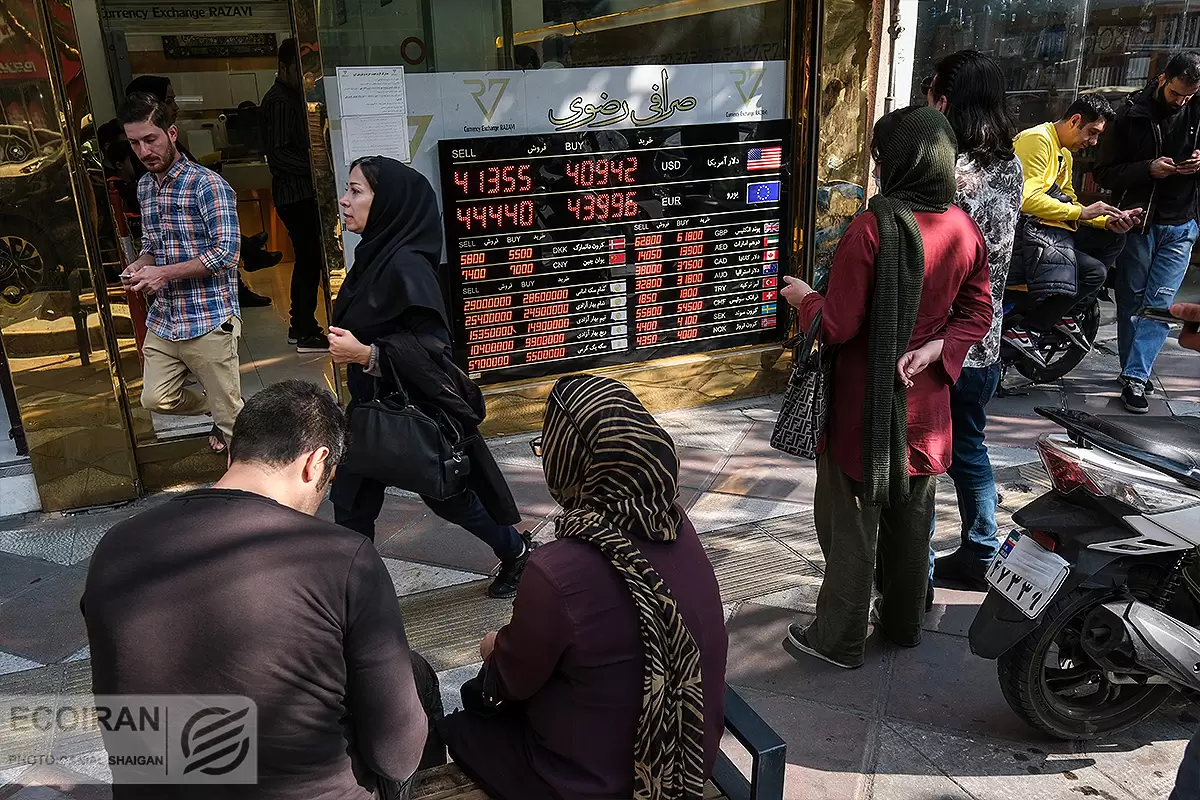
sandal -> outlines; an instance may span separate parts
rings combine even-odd
[[[227,449],[227,443],[222,432],[215,423],[209,434],[209,446],[213,453],[221,454],[225,453]]]

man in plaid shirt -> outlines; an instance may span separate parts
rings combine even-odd
[[[181,156],[176,145],[177,137],[168,106],[148,93],[131,94],[118,115],[133,150],[148,171],[137,184],[143,229],[142,255],[122,274],[125,287],[154,296],[147,315],[142,404],[148,410],[178,415],[212,414],[215,424],[209,441],[214,451],[223,452],[232,435],[234,420],[242,407],[238,347],[241,326],[237,286],[240,234],[234,191],[220,175]],[[187,382],[194,377],[200,386]]]

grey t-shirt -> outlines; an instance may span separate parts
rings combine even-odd
[[[1019,159],[997,162],[985,169],[966,154],[959,154],[956,171],[957,185],[955,204],[964,210],[980,229],[987,249],[994,313],[991,329],[983,341],[973,346],[968,353],[964,366],[978,368],[986,367],[998,361],[1003,315],[1003,299],[1013,248],[1023,189],[1023,171]]]

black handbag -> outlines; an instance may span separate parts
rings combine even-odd
[[[807,333],[793,338],[785,343],[785,347],[799,343],[780,412],[772,433],[770,444],[774,448],[791,455],[811,459],[816,459],[829,414],[834,350],[824,344],[821,328],[822,315],[819,311]]]
[[[455,421],[442,411],[429,405],[419,406],[411,401],[399,381],[393,377],[391,383],[396,390],[380,398],[381,380],[376,379],[373,399],[352,406],[349,419],[350,441],[343,468],[385,484],[439,500],[448,499],[464,491],[471,464],[463,449],[469,441]],[[380,362],[386,372],[390,371],[390,362],[382,356]]]

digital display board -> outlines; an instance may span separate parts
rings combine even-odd
[[[489,383],[778,340],[787,324],[778,299],[781,263],[786,263],[788,122],[777,121],[513,136],[439,142],[439,158],[456,358],[473,380]]]

